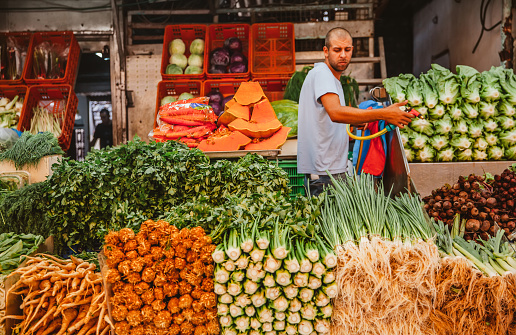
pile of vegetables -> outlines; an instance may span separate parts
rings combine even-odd
[[[288,127],[284,127],[278,119],[274,110],[258,82],[243,82],[238,89],[233,98],[225,104],[224,111],[217,120],[219,127],[216,132],[200,143],[198,148],[203,151],[233,151],[241,149],[248,150],[264,150],[277,149],[284,144],[291,129]]]
[[[3,276],[9,274],[19,266],[24,259],[23,255],[29,255],[36,251],[40,244],[44,242],[44,238],[40,235],[24,234],[19,235],[14,233],[2,233],[0,236],[0,272]]]
[[[514,130],[514,119],[516,100],[516,76],[511,69],[495,67],[481,73],[470,67],[462,65],[456,67],[456,74],[436,64],[432,64],[432,69],[417,78],[411,74],[402,74],[397,77],[385,79],[383,84],[394,102],[408,100],[409,105],[423,114],[424,118],[415,120],[402,130],[402,139],[408,161],[421,162],[452,161],[511,160],[516,158],[516,130]]]
[[[58,254],[64,254],[70,246],[76,251],[100,249],[103,236],[110,230],[116,230],[126,227],[136,228],[146,219],[164,217],[177,206],[203,198],[212,206],[221,206],[230,197],[247,197],[254,194],[259,195],[279,194],[289,196],[288,174],[274,163],[256,155],[248,155],[236,161],[219,160],[212,163],[200,150],[191,150],[185,145],[175,141],[145,143],[137,139],[122,145],[89,153],[83,162],[66,159],[53,166],[53,173],[45,182],[29,185],[5,197],[0,203],[0,209],[6,224],[1,226],[0,232],[35,233],[45,236],[54,235],[55,249]]]
[[[33,134],[29,132],[23,132],[19,139],[14,144],[10,149],[0,153],[0,161],[10,161],[14,163],[16,169],[20,170],[25,166],[36,166],[43,157],[53,155],[63,155],[64,153],[60,146],[56,137],[52,133],[46,132]]]
[[[152,133],[152,137],[157,141],[177,140],[184,143],[191,148],[198,147],[202,140],[208,137],[216,127],[217,118],[211,107],[207,104],[208,100],[205,96],[186,100],[181,100],[164,104],[159,109],[157,119],[158,128],[155,128]]]
[[[306,66],[300,71],[296,71],[292,76],[287,84],[285,90],[284,99],[291,100],[299,104],[299,99],[302,86],[307,75],[310,70],[313,69],[313,66]],[[358,84],[355,79],[349,76],[342,75],[340,79],[344,94],[345,100],[348,106],[357,107],[357,104],[359,92],[359,88]]]
[[[465,228],[464,239],[476,241],[479,237],[486,241],[490,236],[494,236],[500,227],[507,237],[516,229],[515,224],[516,210],[512,194],[516,185],[516,175],[513,167],[504,170],[502,174],[493,176],[471,175],[467,177],[460,176],[454,185],[446,185],[432,191],[432,194],[423,198],[425,204],[424,208],[430,216],[445,223],[449,228],[453,227],[455,217],[458,213],[465,222]]]
[[[435,280],[440,258],[436,246],[427,242],[432,236],[431,228],[427,223],[418,197],[405,194],[393,199],[386,196],[381,182],[377,184],[372,176],[363,174],[359,178],[351,175],[345,180],[335,180],[326,197],[325,205],[320,218],[321,234],[336,251],[338,262],[335,272],[335,279],[337,286],[337,296],[333,301],[333,313],[331,327],[331,334],[432,334],[429,318],[436,297]]]
[[[213,253],[213,259],[217,265],[215,269],[215,292],[219,297],[217,307],[222,331],[226,334],[237,334],[241,333],[258,334],[269,332],[284,332],[292,335],[296,334],[309,335],[315,333],[320,334],[329,333],[332,308],[330,300],[336,296],[337,290],[333,269],[337,262],[335,254],[319,238],[312,244],[309,239],[292,239],[292,230],[277,219],[272,222],[260,222],[260,212],[253,226],[243,225],[239,228],[227,231],[223,241]]]
[[[244,73],[248,72],[248,60],[243,52],[242,41],[236,37],[229,37],[224,42],[223,46],[215,49],[211,50],[209,57],[210,63],[210,68],[208,69],[208,73],[216,74],[229,73]]]
[[[24,99],[16,95],[12,100],[6,97],[0,97],[0,128],[16,128],[20,117],[23,106]]]
[[[225,105],[231,100],[232,100],[234,96],[233,94],[227,95],[225,98],[223,95],[216,87],[209,92],[205,95],[209,98],[209,103],[208,103],[212,108],[217,116],[219,116],[223,113],[225,109]]]
[[[189,55],[185,53],[187,46],[184,41],[178,38],[173,40],[169,44],[169,52],[170,56],[169,60],[169,64],[166,69],[166,74],[203,74],[204,52],[205,41],[201,39],[194,39],[189,45]]]
[[[95,271],[95,265],[76,258],[69,260],[62,260],[49,255],[41,254],[32,257],[27,257],[27,262],[11,274],[20,277],[7,293],[8,296],[17,295],[21,296],[23,300],[21,307],[23,314],[21,321],[13,330],[14,333],[25,334],[90,334],[103,335],[108,334],[110,328],[107,307],[106,295],[100,273]],[[10,315],[6,318],[21,319],[17,316]]]
[[[112,285],[113,295],[110,299],[112,317],[114,321],[115,331],[117,335],[166,333],[176,335],[181,333],[185,335],[200,334],[216,335],[220,333],[220,327],[217,318],[217,301],[213,281],[214,267],[211,255],[215,246],[202,228],[184,229],[180,230],[166,222],[149,220],[142,223],[140,230],[136,235],[131,229],[125,228],[117,232],[110,232],[105,238],[104,252],[107,258],[106,263],[109,268],[106,273],[106,281]]]

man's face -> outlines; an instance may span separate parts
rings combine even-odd
[[[340,38],[334,38],[330,40],[331,47],[328,49],[325,45],[323,49],[325,56],[329,64],[335,71],[339,72],[343,72],[348,66],[352,56],[353,47],[352,40],[348,38],[344,39]]]
[[[103,123],[107,123],[109,120],[109,114],[107,113],[100,113],[101,122]]]

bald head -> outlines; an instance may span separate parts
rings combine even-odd
[[[331,29],[327,34],[325,38],[325,46],[329,49],[330,49],[332,41],[336,39],[342,40],[346,40],[347,39],[352,42],[352,38],[350,32],[345,29],[340,27],[336,27],[336,28]]]

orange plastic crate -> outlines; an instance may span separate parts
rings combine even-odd
[[[212,89],[218,89],[221,94],[225,97],[229,95],[234,95],[240,86],[241,82],[246,82],[249,80],[243,79],[214,79],[212,80],[208,80],[204,81],[203,86],[203,95],[207,95]]]
[[[40,84],[46,85],[47,84],[68,84],[74,87],[78,70],[78,66],[81,50],[73,32],[69,31],[63,31],[61,32],[37,32],[32,35],[32,37],[27,56],[26,66],[23,77],[25,82],[29,85]],[[64,72],[62,77],[54,79],[38,79],[33,69],[34,57],[34,49],[43,42],[48,42],[52,45],[56,45],[61,47],[64,49],[68,48],[68,54]]]
[[[206,47],[209,42],[207,39],[207,25],[168,25],[165,29],[163,44],[162,60],[161,65],[161,72],[162,80],[179,80],[194,79],[201,80],[205,78],[206,73],[206,69],[203,65],[203,74],[166,74],[166,69],[169,64],[170,53],[169,52],[169,43],[176,38],[182,39],[185,44],[185,55],[187,58],[191,55],[189,50],[191,43],[198,38],[205,40],[205,49],[203,63],[205,65],[207,56]]]
[[[65,151],[69,148],[73,131],[78,102],[77,96],[70,85],[36,85],[29,88],[25,101],[18,126],[18,131],[26,131],[30,130],[32,115],[33,117],[33,109],[38,106],[43,107],[53,113],[60,113],[64,109],[64,119],[61,119],[62,129],[58,141],[62,149]]]
[[[191,94],[195,97],[202,96],[202,81],[196,80],[177,80],[175,81],[162,81],[158,83],[157,90],[156,106],[154,118],[154,128],[158,127],[157,126],[157,115],[161,103],[161,99],[167,96],[172,96],[177,99],[180,94],[187,92]]]
[[[208,27],[208,33],[209,47],[206,48],[207,52],[206,54],[204,67],[206,70],[206,77],[209,79],[223,79],[227,78],[244,79],[249,79],[250,75],[251,50],[250,43],[250,26],[247,24],[213,24]],[[238,37],[242,43],[242,52],[248,61],[248,71],[244,73],[235,73],[211,74],[208,72],[210,65],[209,53],[216,48],[223,47],[224,41],[231,37]]]
[[[26,49],[27,53],[28,54],[32,33],[28,32],[12,32],[8,33],[0,33],[0,44],[3,44],[7,39],[11,37],[15,39],[17,44],[21,47]],[[0,79],[0,85],[18,85],[23,84],[23,74],[27,65],[27,57],[22,70],[22,72],[19,78],[11,80],[11,79]]]
[[[295,46],[294,25],[291,23],[262,23],[251,25],[251,51],[252,55],[251,68],[251,75],[254,77],[275,76],[286,74],[292,74],[295,70]]]
[[[265,78],[254,78],[252,81],[259,82],[266,96],[271,102],[273,101],[282,100],[284,96],[285,89],[287,85],[290,78],[282,77],[267,77]]]

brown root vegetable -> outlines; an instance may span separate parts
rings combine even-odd
[[[506,225],[507,228],[512,231],[512,230],[516,229],[516,225],[515,221],[508,221]]]
[[[494,208],[497,204],[497,202],[495,198],[491,197],[489,198],[487,198],[486,206],[490,208]]]
[[[489,221],[485,220],[481,222],[483,223],[482,224],[480,228],[483,232],[488,232],[491,226],[491,223]]]
[[[479,230],[480,228],[480,221],[479,221],[475,219],[470,219],[466,221],[465,229],[470,232],[475,232]]]

